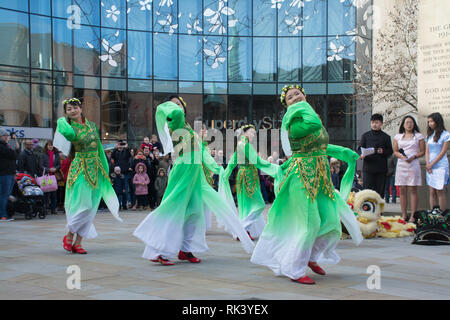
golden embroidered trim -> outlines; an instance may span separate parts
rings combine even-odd
[[[242,186],[244,186],[244,189],[248,197],[252,198],[254,194],[257,187],[259,187],[259,178],[257,168],[253,165],[247,165],[245,166],[241,166],[237,174],[237,188],[239,193],[243,192],[242,191]]]

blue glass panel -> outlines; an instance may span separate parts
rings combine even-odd
[[[251,81],[252,75],[252,43],[251,38],[245,37],[230,37],[228,40],[228,60],[228,67],[229,81]]]
[[[152,78],[152,34],[147,32],[128,31],[128,77],[133,78]]]
[[[202,80],[202,65],[203,67],[202,58],[202,36],[184,35],[180,35],[179,38],[180,51],[179,52],[179,66],[180,70],[179,79],[182,80],[196,81]]]
[[[72,7],[72,0],[52,0],[52,15],[55,17],[68,18],[74,15],[76,15],[81,12],[75,9],[77,8]]]
[[[177,79],[178,73],[177,54],[178,48],[176,35],[157,33],[159,34],[154,34],[153,42],[154,40],[154,79],[160,79],[173,80]]]
[[[8,81],[0,81],[0,101],[6,101],[9,103],[0,103],[0,125],[5,126],[29,126],[28,116],[30,112],[30,83],[20,83]]]
[[[39,14],[46,15],[50,16],[51,14],[50,0],[34,0],[30,1],[30,12]],[[28,1],[17,1],[15,2],[26,2]]]
[[[98,0],[78,0],[77,3],[80,7],[81,13],[81,23],[84,24],[99,26],[100,24],[100,1]]]
[[[276,67],[276,38],[254,38],[253,41],[254,45],[253,50],[253,81],[275,81]]]
[[[18,10],[24,11],[28,11],[28,1],[26,0],[0,0],[0,7]]]
[[[67,71],[72,71],[73,67],[72,56],[72,42],[73,44],[72,30],[67,28],[66,20],[60,19],[53,19],[53,66],[54,70]]]
[[[283,3],[281,9],[277,10],[278,16],[278,35],[283,36],[300,36],[301,32],[304,27],[304,24],[302,16],[302,12],[301,8],[305,1],[297,1],[295,0],[289,3]]]
[[[102,76],[122,77],[126,77],[126,45],[125,43],[126,35],[124,30],[108,29],[105,28],[101,29],[102,41],[101,52],[101,56],[99,57],[102,62]]]
[[[228,47],[227,42],[227,38],[223,37],[213,37],[211,36],[207,38],[207,41],[204,45],[204,81],[227,81],[227,53]]]
[[[227,34],[228,16],[235,11],[229,8],[227,3],[222,0],[209,0],[204,2],[204,10],[203,14],[204,24],[204,32],[207,34],[223,35]]]
[[[300,74],[301,70],[301,59],[302,55],[301,46],[301,39],[297,37],[291,37],[287,38],[278,38],[278,81],[299,82],[301,78]]]
[[[0,64],[29,67],[28,47],[29,49],[28,24],[28,14],[8,10],[0,9],[0,37],[2,45],[2,54],[0,54]]]
[[[126,28],[126,0],[102,0],[101,3],[102,19],[101,17],[102,26],[106,27],[117,28]]]
[[[179,32],[182,33],[195,34],[202,33],[203,29],[202,21],[203,19],[202,0],[192,0],[188,1],[179,1],[179,12],[181,16],[179,18]]]
[[[153,23],[153,29],[154,31],[171,33],[178,32],[178,21],[177,0],[163,0],[157,1],[154,0],[154,5],[153,10],[154,14]]]
[[[346,0],[342,2],[340,1],[328,1],[328,35],[342,35],[349,31],[354,30],[356,21],[356,9],[354,5],[352,0]]]
[[[328,38],[328,80],[332,81],[351,80],[353,72],[353,64],[355,57],[355,43],[353,37],[335,37],[331,38]]]
[[[327,4],[325,0],[311,0],[313,1],[306,2],[303,10],[304,27],[303,32],[303,36],[326,35],[326,28]]]
[[[319,37],[315,38],[305,37],[303,40],[303,82],[319,82],[326,81],[326,68],[327,46],[325,37]]]
[[[202,87],[202,83],[200,82],[179,82],[179,92],[182,93],[201,93],[203,92]]]
[[[75,29],[74,32],[74,72],[79,74],[94,75],[100,75],[100,64],[101,62],[99,58],[100,54],[101,41],[100,34],[100,29],[96,27],[83,26],[79,29]]]
[[[130,0],[127,4],[128,9],[127,10],[128,25],[128,29],[138,30],[151,31],[152,29],[152,14],[154,3],[148,0]]]
[[[253,36],[274,36],[276,33],[276,18],[277,10],[271,7],[272,5],[271,1],[261,0],[253,0]]]
[[[31,42],[31,67],[35,68],[52,69],[51,38],[51,19],[46,17],[31,15],[30,19],[31,25],[31,36],[30,34]]]
[[[252,20],[252,2],[247,0],[237,0],[233,1],[228,2],[229,7],[233,9],[235,13],[228,17],[228,31],[230,35],[239,35],[243,36],[247,35],[251,35],[252,25],[251,26]]]

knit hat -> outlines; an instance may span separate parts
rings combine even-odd
[[[6,129],[2,128],[0,128],[0,138],[2,136],[9,135],[8,131]]]

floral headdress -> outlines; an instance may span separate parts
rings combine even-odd
[[[306,94],[304,88],[299,85],[290,85],[288,86],[284,86],[282,90],[282,92],[280,98],[280,102],[281,100],[282,105],[286,107],[286,101],[285,103],[286,94],[289,90],[295,88],[300,90],[306,98]]]
[[[75,98],[70,98],[72,99],[67,99],[63,101],[63,106],[65,106],[67,104],[71,104],[75,103],[76,104],[81,105],[81,101],[79,99]]]
[[[252,124],[248,124],[243,126],[242,125],[241,129],[243,132],[251,128],[252,128],[256,130],[255,126]]]
[[[184,106],[186,109],[187,105],[186,103],[181,96],[178,96],[178,98],[180,101]]]

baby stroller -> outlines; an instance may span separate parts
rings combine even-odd
[[[7,213],[10,218],[16,213],[25,214],[25,219],[29,220],[37,216],[41,219],[45,219],[46,214],[44,198],[44,194],[33,178],[29,174],[20,173],[16,174],[15,181],[12,193],[8,200],[7,207]]]

